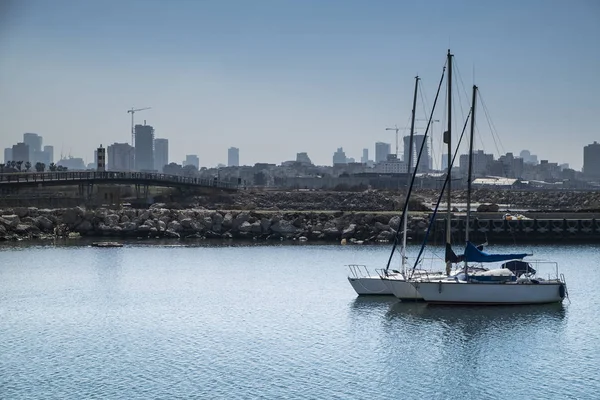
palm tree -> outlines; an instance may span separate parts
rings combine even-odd
[[[28,162],[25,162],[25,168],[28,173],[29,171],[30,170],[32,165],[30,161],[26,161]]]
[[[49,166],[49,170],[53,172],[57,170],[57,167],[55,163],[50,163]]]
[[[13,160],[11,161],[10,162],[10,167],[14,169],[16,169],[17,162]]]
[[[0,173],[3,173],[4,171],[5,164],[4,163],[0,163]]]
[[[23,161],[17,161],[16,164],[18,171],[21,172],[22,168]]]
[[[39,162],[38,161],[35,165],[35,168],[37,172],[44,172],[46,167],[45,163]]]

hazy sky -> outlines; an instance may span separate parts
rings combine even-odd
[[[136,121],[154,125],[157,137],[169,138],[171,161],[181,162],[186,154],[199,154],[201,166],[227,162],[227,147],[240,147],[240,163],[277,162],[294,159],[297,152],[306,151],[316,164],[331,164],[333,152],[342,145],[348,156],[360,159],[362,148],[368,148],[373,159],[375,141],[393,142],[393,133],[383,130],[390,125],[406,126],[410,113],[415,74],[421,75],[426,99],[431,106],[448,47],[453,51],[463,84],[456,87],[466,111],[474,76],[499,137],[496,145],[484,113],[479,113],[477,147],[493,154],[529,149],[541,159],[570,163],[573,168],[581,169],[584,145],[600,139],[600,0],[455,1],[259,0],[170,0],[3,0],[0,9],[0,148],[22,140],[23,131],[40,133],[56,152],[81,156],[91,163],[95,146],[130,141],[130,107],[153,107],[136,115]],[[439,165],[440,125],[433,136],[436,161]],[[463,116],[457,97],[455,117],[459,126]],[[445,119],[442,100],[436,118]],[[417,117],[425,117],[420,106]]]

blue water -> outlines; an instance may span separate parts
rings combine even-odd
[[[345,263],[363,263],[380,268],[389,256],[389,246],[282,245],[274,246],[177,246],[139,242],[120,248],[101,249],[84,246],[5,244],[0,247],[0,399],[172,399],[177,398],[268,399],[507,399],[542,399],[561,398],[594,399],[600,398],[600,276],[600,246],[537,246],[496,248],[532,251],[539,257],[558,260],[567,278],[571,301],[562,305],[501,307],[445,307],[398,303],[394,298],[358,298],[347,281]]]

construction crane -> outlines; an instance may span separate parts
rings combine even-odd
[[[140,108],[136,109],[132,107],[131,109],[127,110],[127,113],[131,113],[131,129],[132,141],[131,145],[133,146],[135,145],[134,140],[135,131],[134,128],[134,116],[135,112],[147,110],[152,108],[150,107]]]
[[[398,128],[396,124],[394,128],[385,128],[386,131],[395,131],[395,141],[396,155],[398,158],[399,154],[399,148],[398,133],[400,130],[405,131],[410,129],[408,128]],[[415,129],[422,129],[424,128],[419,128],[415,127]]]

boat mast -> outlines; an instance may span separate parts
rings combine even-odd
[[[412,162],[413,154],[413,144],[415,124],[416,106],[418,86],[420,78],[417,75],[415,78],[415,84],[413,102],[411,118],[411,123],[409,143],[408,160],[404,161],[409,163],[407,165],[407,170],[410,177],[411,171]],[[404,213],[403,224],[403,239],[401,255],[402,259],[402,273],[405,274],[406,256],[407,227],[408,213],[408,208],[406,208],[406,212]],[[408,202],[409,200],[408,195],[405,201]],[[407,186],[407,194],[409,189]]]
[[[448,114],[447,119],[448,123],[446,132],[444,134],[444,141],[447,145],[447,204],[446,227],[446,247],[451,246],[451,218],[452,214],[451,203],[451,179],[452,151],[451,141],[452,123],[452,59],[453,55],[451,54],[450,49],[448,49],[447,58],[448,69],[447,92]],[[452,261],[446,260],[446,274],[450,275],[452,265]]]
[[[473,159],[473,146],[474,142],[475,120],[475,110],[476,104],[477,86],[473,85],[472,99],[470,136],[469,149],[468,175],[467,180],[467,194],[466,217],[465,238],[466,242],[469,242],[470,212],[471,200],[472,181]],[[465,275],[467,275],[467,264],[467,260],[465,260]]]

